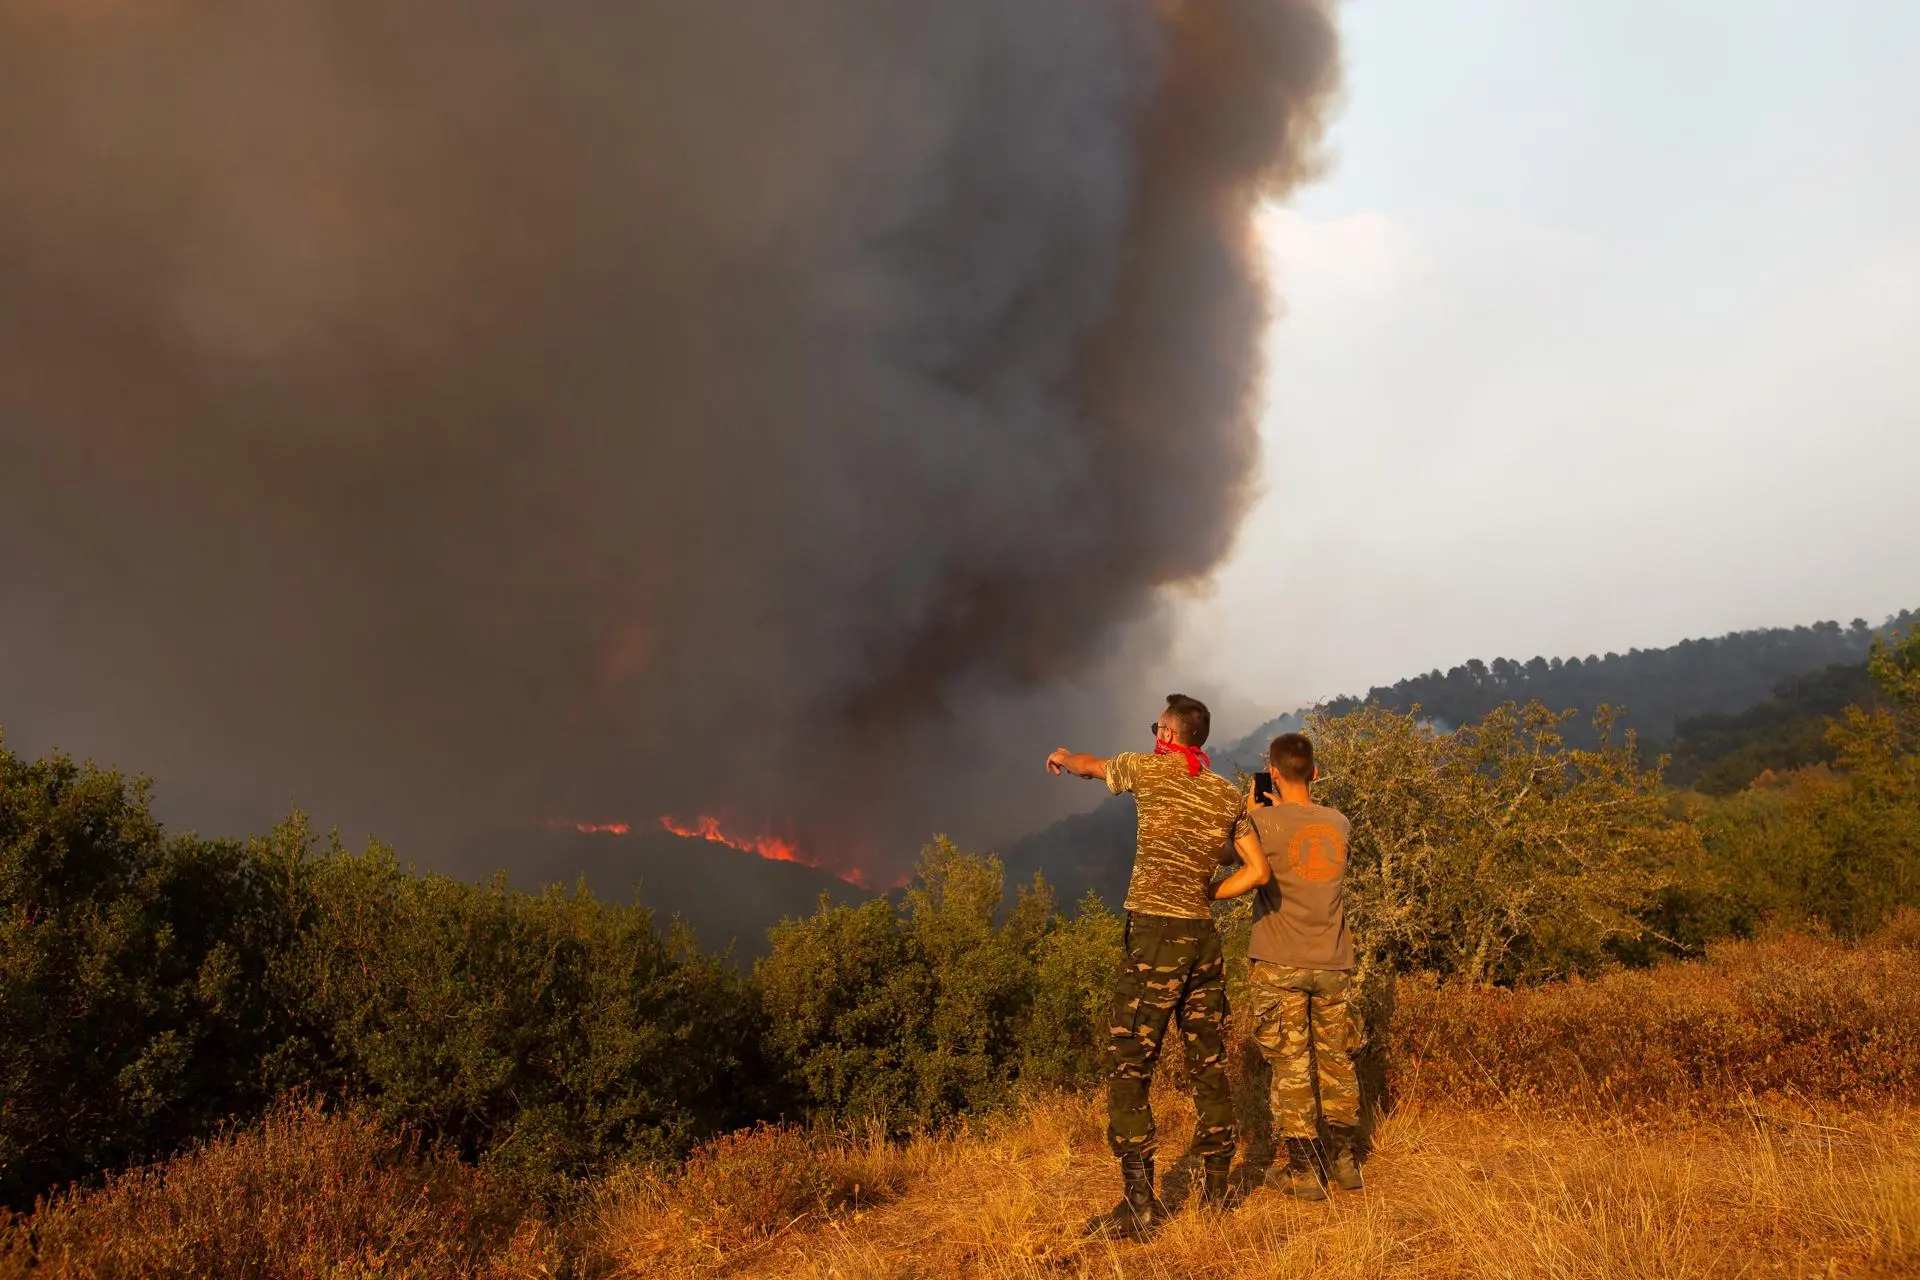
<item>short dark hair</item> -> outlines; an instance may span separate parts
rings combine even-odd
[[[1196,699],[1177,693],[1167,696],[1166,722],[1174,728],[1176,736],[1182,745],[1198,747],[1204,745],[1210,733],[1210,712],[1205,704]]]
[[[1314,750],[1311,742],[1303,733],[1282,734],[1271,741],[1268,754],[1270,765],[1281,779],[1293,783],[1303,784],[1311,781],[1314,774]]]

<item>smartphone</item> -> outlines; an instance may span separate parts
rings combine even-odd
[[[1253,780],[1252,804],[1256,806],[1267,806],[1274,804],[1274,788],[1272,774],[1265,769],[1254,775]]]

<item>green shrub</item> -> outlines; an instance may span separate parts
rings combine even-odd
[[[254,1114],[306,1071],[299,1020],[273,968],[301,926],[298,833],[284,831],[249,845],[166,836],[148,809],[149,784],[56,755],[37,762],[21,760],[0,745],[0,1203],[23,1204],[51,1185],[175,1149],[230,1116]]]
[[[771,1104],[758,1004],[744,981],[720,961],[698,954],[684,936],[661,938],[644,908],[603,904],[584,889],[529,895],[498,881],[481,887],[435,875],[409,875],[386,850],[357,855],[337,853],[316,861],[311,875],[312,921],[288,962],[330,1050],[329,1083],[366,1099],[384,1119],[454,1143],[462,1154],[531,1179],[544,1190],[627,1157],[675,1155],[706,1135],[754,1120]]]
[[[1035,992],[1029,1022],[1022,1036],[1021,1080],[1040,1085],[1069,1086],[1099,1078],[1103,1069],[1110,1017],[1111,990],[1123,961],[1122,920],[1107,909],[1097,894],[1088,892],[1072,920],[1058,919],[1039,940],[1035,962]]]
[[[1341,717],[1315,717],[1309,726],[1327,777],[1315,798],[1342,810],[1353,823],[1347,892],[1349,918],[1371,961],[1397,972],[1432,972],[1485,982],[1544,978],[1594,970],[1646,933],[1646,917],[1681,864],[1696,856],[1698,837],[1692,826],[1671,814],[1656,771],[1642,769],[1633,736],[1615,741],[1603,713],[1595,750],[1569,748],[1560,732],[1568,717],[1539,706],[1506,704],[1475,725],[1440,733],[1418,717],[1371,706]]]
[[[1762,778],[1749,789],[1722,799],[1688,797],[1683,812],[1702,832],[1704,857],[1681,877],[1663,907],[1663,929],[1692,941],[1753,933],[1765,926],[1809,923],[1851,939],[1869,934],[1899,908],[1920,906],[1920,625],[1874,642],[1868,665],[1881,695],[1872,708],[1851,707],[1827,725],[1827,739],[1835,764]]]
[[[631,1155],[677,1155],[702,1138],[777,1110],[779,1076],[762,1061],[762,1021],[754,990],[726,965],[654,930],[648,912],[554,889],[538,895],[406,873],[386,850],[319,849],[298,815],[267,838],[243,843],[166,836],[149,812],[147,785],[58,756],[28,763],[0,749],[0,1203],[23,1206],[49,1187],[176,1151],[230,1119],[252,1119],[297,1084],[368,1101],[380,1114],[546,1192]]]
[[[915,886],[898,908],[884,900],[820,909],[810,920],[786,922],[772,930],[772,952],[755,967],[774,1045],[790,1059],[815,1108],[836,1115],[873,1118],[900,1128],[936,1123],[1006,1101],[1025,1067],[1049,1081],[1078,1078],[1095,1066],[1105,1015],[1094,996],[1110,984],[1117,959],[1117,922],[1095,903],[1071,925],[1056,914],[1044,882],[1022,890],[1003,920],[1004,878],[998,859],[967,856],[942,839],[924,853]]]

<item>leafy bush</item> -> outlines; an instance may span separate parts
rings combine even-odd
[[[462,1153],[518,1172],[554,1191],[558,1180],[606,1167],[621,1157],[674,1155],[707,1134],[754,1120],[770,1102],[757,1003],[741,978],[716,960],[699,955],[685,938],[661,938],[644,908],[599,903],[585,888],[529,895],[498,881],[481,887],[435,875],[410,875],[383,849],[356,855],[334,853],[311,866],[312,919],[289,963],[331,1053],[329,1081],[366,1099],[383,1118],[453,1142]]]
[[[1349,917],[1370,962],[1398,972],[1428,971],[1480,983],[1588,972],[1608,959],[1614,947],[1644,934],[1643,918],[1679,865],[1696,856],[1697,833],[1670,814],[1657,772],[1641,768],[1633,736],[1616,741],[1603,714],[1595,750],[1568,748],[1560,734],[1567,717],[1535,704],[1522,708],[1507,703],[1476,724],[1448,733],[1436,732],[1417,715],[1370,706],[1341,717],[1316,716],[1309,725],[1327,778],[1315,798],[1342,810],[1353,823],[1348,885]]]
[[[1106,989],[1117,961],[1117,922],[1096,906],[1070,925],[1057,915],[1043,882],[1021,891],[1003,921],[1004,878],[998,859],[970,857],[943,839],[924,853],[916,885],[898,908],[885,900],[821,909],[809,920],[783,923],[772,931],[772,952],[755,967],[773,1044],[790,1059],[815,1106],[837,1115],[874,1118],[901,1128],[938,1122],[1005,1101],[1026,1063],[1042,1078],[1065,1079],[1092,1070],[1104,1030],[1093,992]]]
[[[1827,739],[1836,767],[1807,769],[1767,780],[1723,800],[1690,799],[1685,813],[1702,831],[1705,857],[1676,890],[1665,909],[1666,929],[1695,939],[1752,934],[1765,925],[1810,922],[1849,938],[1868,934],[1899,907],[1920,907],[1920,627],[1875,640],[1868,664],[1881,693],[1873,707],[1850,707],[1827,727]]]
[[[1088,893],[1071,920],[1057,918],[1039,941],[1035,961],[1035,992],[1029,1023],[1022,1037],[1021,1079],[1034,1084],[1068,1086],[1099,1078],[1104,1068],[1112,987],[1124,960],[1122,920],[1107,909],[1097,894]]]
[[[12,755],[0,742],[0,1203],[22,1204],[51,1184],[175,1149],[233,1113],[253,1113],[303,1074],[297,1020],[273,969],[299,928],[297,853],[278,836],[247,845],[167,837],[149,813],[147,784],[57,755],[33,763]]]
[[[59,757],[28,763],[0,749],[0,1203],[23,1205],[52,1185],[171,1153],[230,1119],[250,1119],[295,1084],[367,1100],[380,1114],[552,1193],[573,1178],[633,1155],[677,1155],[702,1137],[758,1118],[779,1106],[778,1076],[762,1062],[759,1005],[750,986],[724,964],[654,930],[648,912],[554,889],[539,895],[405,873],[388,851],[318,850],[298,816],[267,838],[245,844],[165,836],[148,809],[146,784]]]

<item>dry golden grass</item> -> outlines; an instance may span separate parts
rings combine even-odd
[[[1908,911],[1856,947],[1798,935],[1714,946],[1706,961],[1608,973],[1600,978],[1511,990],[1441,986],[1417,980],[1400,984],[1392,1031],[1395,1089],[1411,1095],[1495,1104],[1512,1100],[1560,1111],[1660,1114],[1677,1106],[1729,1106],[1754,1093],[1869,1106],[1920,1097],[1920,913]]]
[[[768,1280],[935,1280],[942,1277],[1260,1277],[1569,1280],[1586,1277],[1920,1276],[1920,917],[1910,916],[1859,948],[1794,937],[1718,949],[1708,962],[1507,993],[1406,984],[1384,1052],[1397,1099],[1373,1132],[1367,1191],[1303,1205],[1260,1186],[1260,1142],[1243,1145],[1246,1204],[1226,1216],[1193,1208],[1196,1162],[1179,1158],[1195,1119],[1170,1061],[1158,1084],[1165,1200],[1182,1211],[1149,1246],[1089,1240],[1080,1227],[1119,1193],[1097,1095],[1042,1097],[1020,1111],[907,1143],[773,1126],[720,1137],[675,1171],[636,1168],[612,1178],[556,1221],[480,1171],[423,1150],[362,1118],[296,1103],[258,1126],[0,1223],[0,1278],[243,1277],[253,1280],[474,1277],[764,1277]],[[1244,1133],[1267,1131],[1260,1066],[1237,1043],[1233,1055]]]
[[[1796,936],[1717,947],[1706,961],[1509,992],[1405,983],[1383,1048],[1397,1105],[1373,1132],[1367,1191],[1306,1205],[1263,1188],[1257,1161],[1237,1171],[1252,1194],[1232,1215],[1184,1211],[1147,1247],[1086,1239],[1081,1224],[1113,1203],[1119,1190],[1097,1097],[1054,1097],[976,1128],[901,1145],[803,1137],[790,1131],[734,1139],[692,1163],[685,1178],[611,1186],[586,1233],[600,1268],[618,1276],[746,1276],[803,1280],[932,1280],[936,1277],[1440,1277],[1572,1278],[1920,1275],[1920,917],[1908,913],[1858,948]],[[1244,1133],[1269,1132],[1258,1058],[1237,1042],[1232,1053]],[[1179,1152],[1194,1119],[1170,1061],[1155,1093],[1166,1153]],[[1173,1205],[1192,1201],[1197,1170],[1191,1160],[1168,1159],[1162,1193]]]
[[[521,1196],[467,1165],[423,1151],[359,1114],[329,1115],[313,1103],[293,1103],[249,1129],[214,1141],[170,1161],[113,1177],[104,1187],[55,1195],[28,1218],[0,1219],[0,1280],[30,1275],[47,1280],[385,1280],[514,1280],[551,1275],[564,1258],[564,1246]]]
[[[1910,1108],[1791,1116],[1776,1112],[1638,1126],[1564,1118],[1544,1121],[1527,1113],[1406,1105],[1377,1129],[1367,1191],[1305,1205],[1258,1186],[1239,1210],[1223,1216],[1191,1208],[1191,1162],[1177,1161],[1164,1180],[1190,1201],[1153,1243],[1143,1246],[1085,1239],[1079,1226],[1117,1196],[1116,1176],[1100,1137],[1103,1116],[1095,1100],[1059,1098],[990,1125],[981,1134],[867,1150],[863,1159],[888,1162],[897,1192],[878,1206],[802,1216],[745,1240],[701,1232],[702,1202],[670,1191],[646,1200],[649,1231],[635,1232],[634,1202],[616,1196],[598,1222],[604,1261],[617,1276],[747,1276],[804,1280],[930,1280],[934,1277],[1369,1277],[1596,1277],[1885,1276],[1920,1274],[1920,1113]],[[1176,1138],[1191,1125],[1191,1111],[1171,1093],[1159,1101]]]

